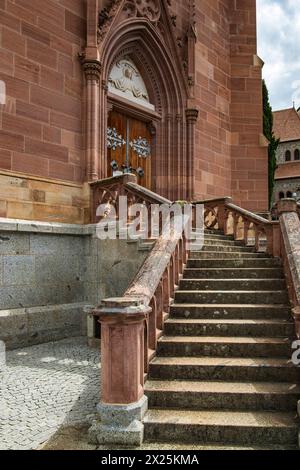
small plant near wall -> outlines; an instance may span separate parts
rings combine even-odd
[[[268,163],[269,197],[269,208],[271,208],[273,203],[273,193],[274,189],[275,173],[277,166],[276,155],[276,151],[281,140],[276,138],[273,132],[273,114],[269,99],[269,93],[265,82],[263,79],[263,128],[265,136],[269,142],[268,151]]]

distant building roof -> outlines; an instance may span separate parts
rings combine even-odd
[[[298,113],[294,107],[288,109],[277,111],[273,113],[274,123],[273,127],[276,138],[280,138],[281,142],[285,142],[295,140],[300,140],[300,117]]]

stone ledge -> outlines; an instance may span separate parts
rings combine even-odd
[[[33,233],[59,234],[66,235],[72,235],[87,236],[92,235],[96,233],[96,225],[92,224],[86,225],[68,224],[53,222],[54,223],[49,222],[31,221],[18,219],[14,219],[0,218],[0,231],[26,232]]]
[[[4,341],[7,349],[9,350],[61,339],[68,337],[72,337],[86,335],[86,317],[85,308],[88,304],[83,303],[62,304],[5,310],[0,310],[0,340]]]

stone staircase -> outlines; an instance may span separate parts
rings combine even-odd
[[[299,423],[297,416],[297,402],[300,398],[299,369],[291,363],[291,344],[294,337],[294,330],[284,276],[280,260],[269,257],[263,253],[255,253],[253,249],[216,231],[206,231],[204,249],[191,254],[170,310],[170,316],[165,323],[164,336],[159,339],[157,356],[151,362],[145,392],[149,399],[149,410],[144,420],[146,441],[187,443],[197,445],[280,447],[297,447]]]

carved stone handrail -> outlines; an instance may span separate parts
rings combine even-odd
[[[140,320],[144,325],[144,334],[143,339],[144,345],[142,353],[143,361],[139,366],[144,372],[148,371],[149,360],[155,355],[157,340],[163,329],[164,319],[169,311],[170,299],[174,296],[175,288],[183,271],[187,256],[186,243],[182,231],[174,228],[169,237],[161,235],[157,240],[154,247],[122,298],[104,299],[98,308],[94,310],[94,315],[99,318],[102,326],[102,343],[105,344],[105,338],[108,322],[111,330],[111,316],[120,319],[122,315],[124,324],[131,321],[130,308],[134,319],[138,311],[140,314]],[[111,386],[107,395],[103,389],[103,400],[107,403],[116,403],[116,398]],[[104,372],[110,374],[114,365],[106,362],[102,367]],[[130,399],[126,392],[123,398],[123,403]],[[141,398],[135,387],[137,401]]]
[[[155,193],[137,184],[137,177],[133,174],[124,174],[120,176],[108,178],[90,183],[91,189],[91,196],[92,200],[91,207],[91,216],[90,214],[91,223],[97,223],[102,218],[97,216],[97,209],[101,203],[115,209],[118,218],[118,198],[121,196],[127,196],[128,206],[138,203],[146,205],[147,209],[152,204],[163,204],[172,205],[171,201],[158,195]]]
[[[270,221],[260,216],[238,206],[232,203],[231,197],[211,199],[197,202],[203,204],[205,209],[205,227],[222,230],[226,234],[232,234],[235,240],[240,240],[244,241],[245,245],[249,244],[250,238],[254,239],[255,250],[259,251],[261,242],[260,238],[265,238],[266,242],[266,253],[273,256],[280,256],[280,230],[278,221]]]
[[[277,206],[281,230],[281,255],[283,260],[284,270],[287,282],[288,290],[295,322],[297,336],[300,340],[300,221],[297,212],[297,205],[295,200],[291,199],[283,199],[278,202],[278,208]]]

